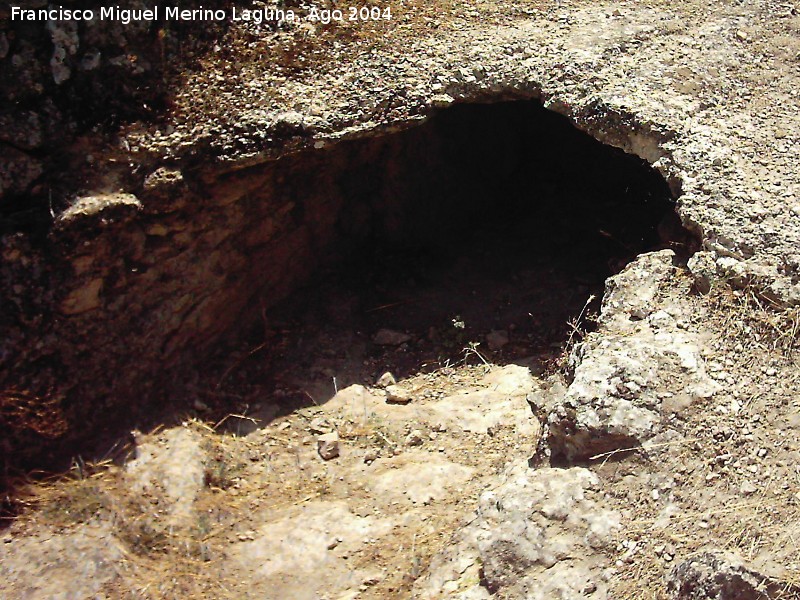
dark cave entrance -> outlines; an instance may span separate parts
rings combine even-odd
[[[662,176],[643,160],[603,144],[575,128],[567,119],[530,100],[489,104],[455,105],[413,129],[380,137],[345,142],[308,160],[297,156],[282,183],[295,192],[293,210],[298,220],[320,220],[332,223],[331,239],[319,252],[310,278],[281,302],[256,305],[248,320],[255,325],[215,354],[195,390],[214,390],[194,396],[194,406],[205,412],[237,410],[266,420],[297,407],[325,402],[337,390],[354,383],[370,385],[386,370],[399,377],[477,360],[523,364],[540,373],[553,368],[576,324],[585,331],[602,297],[604,281],[642,252],[671,245],[679,254],[690,251],[691,239],[679,226],[670,189]],[[312,199],[327,194],[342,198],[334,212],[318,208],[326,202]]]
[[[122,259],[140,227],[175,228],[175,235],[145,235],[145,254],[153,259],[131,276],[126,259],[103,277],[119,277],[119,295],[110,288],[103,315],[61,321],[67,334],[115,341],[85,370],[66,362],[62,374],[72,375],[67,403],[70,434],[51,442],[20,429],[9,443],[14,468],[34,467],[61,468],[70,456],[122,459],[128,450],[126,433],[180,422],[189,415],[242,432],[296,409],[326,402],[338,390],[352,384],[372,385],[387,370],[398,378],[482,362],[523,364],[539,375],[559,368],[569,338],[577,339],[591,327],[607,279],[642,252],[669,246],[685,259],[695,250],[696,240],[680,226],[670,188],[662,176],[642,159],[601,143],[533,100],[450,106],[417,126],[397,132],[377,132],[222,174],[186,168],[187,187],[174,199],[182,209],[144,216],[117,229]]]

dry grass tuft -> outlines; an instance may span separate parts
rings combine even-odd
[[[192,597],[238,598],[243,596],[238,582],[219,581],[219,570],[211,568],[212,563],[224,558],[222,533],[228,532],[235,523],[234,514],[246,514],[245,498],[229,496],[221,492],[234,481],[237,463],[225,453],[224,440],[216,446],[215,441],[229,436],[214,434],[209,426],[202,425],[214,450],[206,480],[206,488],[197,502],[194,520],[177,526],[167,518],[169,512],[163,498],[131,490],[123,469],[109,461],[95,464],[77,462],[67,474],[36,481],[27,481],[18,487],[16,501],[21,510],[14,518],[15,528],[20,531],[34,531],[38,525],[55,531],[67,531],[88,523],[110,523],[125,558],[116,565],[118,578],[103,590],[112,597],[161,598]]]
[[[788,358],[800,347],[800,307],[787,308],[760,295],[754,288],[734,289],[727,285],[715,285],[707,299],[715,312],[722,317],[724,329],[733,341],[738,341],[747,347],[755,347],[762,350],[778,352]]]

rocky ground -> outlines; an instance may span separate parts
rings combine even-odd
[[[598,330],[574,348],[572,381],[557,373],[534,377],[527,366],[461,363],[396,381],[386,374],[371,386],[351,385],[320,406],[312,405],[266,422],[239,413],[213,425],[194,420],[178,427],[135,436],[135,457],[123,465],[77,465],[71,477],[32,487],[27,509],[4,534],[2,569],[5,593],[13,597],[95,597],[500,598],[791,598],[796,597],[800,554],[793,541],[798,502],[796,368],[791,335],[800,318],[768,309],[750,292],[719,287],[707,296],[692,295],[693,276],[673,263],[671,250],[645,255],[609,282]],[[381,342],[408,343],[403,333],[383,330]]]
[[[225,46],[174,90],[174,105],[159,125],[135,123],[119,132],[106,169],[95,168],[99,181],[129,181],[119,156],[140,176],[166,164],[175,169],[202,166],[211,174],[255,165],[284,152],[403,127],[457,101],[535,97],[602,141],[637,154],[661,170],[676,194],[680,218],[703,246],[687,263],[669,249],[644,254],[607,282],[596,330],[566,346],[564,361],[498,365],[468,344],[456,363],[339,390],[330,401],[272,418],[237,413],[213,424],[197,420],[135,437],[132,459],[122,464],[76,465],[72,476],[38,484],[19,500],[25,508],[3,533],[0,587],[8,597],[539,598],[800,598],[798,404],[799,199],[796,160],[800,129],[797,114],[800,16],[791,3],[673,2],[518,4],[512,9],[490,4],[450,5],[440,11],[412,7],[380,36],[341,37],[308,28],[268,39],[291,50],[285,65],[259,63],[259,44]],[[327,60],[297,67],[320,47]]]

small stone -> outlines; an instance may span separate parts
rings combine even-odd
[[[412,399],[411,393],[395,385],[391,385],[386,388],[387,396],[386,400],[388,403],[403,404],[408,404]]]
[[[740,487],[740,493],[743,495],[751,495],[756,492],[758,488],[749,481],[744,481]]]
[[[377,584],[382,580],[382,576],[378,573],[372,573],[366,575],[363,580],[362,584],[365,586],[373,586]]]
[[[309,431],[314,434],[319,434],[328,433],[334,430],[334,427],[328,420],[321,417],[316,417],[318,418],[313,419],[309,425]]]
[[[370,464],[376,460],[378,460],[377,459],[379,455],[377,451],[375,450],[368,450],[363,459],[365,464]]]
[[[698,252],[688,261],[687,266],[694,278],[695,287],[699,293],[704,294],[709,293],[713,281],[716,277],[716,265],[713,254],[709,252]]]
[[[407,334],[388,329],[380,329],[373,337],[373,342],[378,345],[389,346],[398,346],[411,340],[411,336]]]
[[[396,380],[391,372],[385,372],[380,376],[376,382],[376,387],[383,388],[396,384]]]
[[[419,430],[412,430],[408,435],[405,440],[406,446],[419,446],[423,444],[424,440],[423,433]]]
[[[331,432],[317,437],[317,449],[320,456],[323,460],[329,460],[338,457],[340,453],[339,448],[339,437],[337,432]]]

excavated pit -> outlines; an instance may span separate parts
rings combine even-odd
[[[527,365],[536,375],[558,367],[569,338],[576,342],[589,327],[603,293],[604,280],[642,252],[667,245],[685,253],[692,241],[680,229],[668,185],[645,161],[603,144],[574,128],[567,119],[529,101],[479,105],[461,105],[446,110],[419,127],[385,137],[349,142],[329,154],[316,154],[313,169],[286,183],[289,189],[306,188],[305,199],[319,199],[320,190],[305,178],[321,171],[341,201],[335,213],[299,202],[290,209],[305,217],[332,221],[335,234],[310,279],[272,309],[260,298],[248,320],[256,323],[213,355],[205,376],[191,386],[196,393],[192,406],[218,413],[232,408],[261,422],[305,405],[323,403],[345,386],[356,383],[372,386],[384,371],[399,377],[480,360]],[[229,423],[239,431],[251,429],[256,422],[234,418]],[[330,174],[342,152],[350,158],[341,171]]]
[[[155,171],[133,197],[92,199],[83,212],[61,219],[27,276],[53,290],[39,311],[53,315],[40,332],[12,327],[3,356],[9,369],[0,384],[17,398],[50,401],[33,429],[18,415],[3,420],[13,464],[57,467],[58,458],[91,448],[102,455],[127,431],[147,428],[193,412],[208,420],[236,412],[265,420],[301,405],[320,403],[351,382],[372,384],[384,370],[400,376],[468,361],[518,362],[540,372],[552,366],[576,325],[583,329],[602,294],[604,280],[641,252],[669,244],[679,251],[689,251],[690,238],[679,228],[668,183],[643,160],[601,143],[574,128],[565,118],[532,101],[452,106],[413,128],[302,151],[271,162],[221,175],[209,175],[203,168]],[[60,425],[57,434],[46,431],[49,408]],[[380,330],[391,330],[398,339],[381,344]]]

